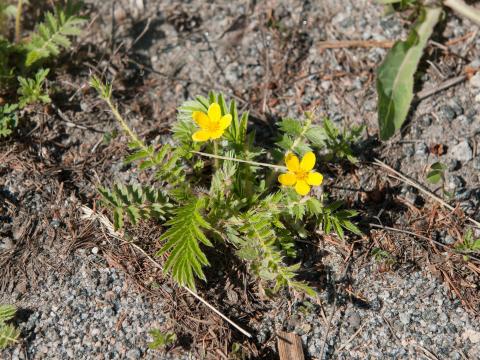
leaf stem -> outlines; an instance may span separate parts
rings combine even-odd
[[[212,154],[201,152],[195,151],[191,151],[191,153],[194,153],[199,155],[216,159],[228,160],[258,166],[260,166],[272,168],[278,170],[284,170],[288,169],[284,166],[274,165],[271,164],[252,161],[240,159]]]
[[[16,15],[15,24],[15,40],[17,44],[20,43],[21,39],[21,20],[22,12],[23,0],[18,0]]]

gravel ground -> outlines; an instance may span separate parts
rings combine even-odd
[[[480,354],[480,324],[466,312],[458,299],[452,298],[446,287],[428,272],[401,269],[395,273],[378,274],[375,269],[378,265],[372,262],[353,275],[355,280],[353,284],[357,295],[361,295],[363,301],[352,302],[351,299],[338,299],[334,307],[331,300],[323,293],[322,303],[331,303],[324,307],[326,318],[322,317],[320,307],[300,302],[293,305],[293,311],[289,317],[281,316],[264,321],[258,335],[260,341],[267,339],[271,334],[273,329],[292,331],[300,335],[309,355],[313,358],[363,359],[367,358],[384,359],[413,359],[426,358],[449,359],[477,359]],[[326,331],[329,331],[328,340],[324,346]],[[325,357],[320,356],[323,347]]]
[[[168,315],[160,302],[156,300],[150,301],[143,295],[134,291],[122,272],[108,267],[102,257],[79,250],[62,271],[62,275],[51,272],[31,294],[15,302],[20,309],[19,326],[25,339],[24,346],[8,349],[0,353],[2,359],[134,359],[180,358],[184,357],[167,355],[148,349],[147,344],[151,339],[147,331],[154,328],[163,329],[168,321]],[[10,300],[21,297],[16,293],[12,293]]]
[[[143,70],[131,65],[114,85],[122,107],[129,109],[129,119],[142,134],[163,130],[174,115],[175,107],[186,98],[215,88],[236,97],[242,107],[248,102],[255,118],[274,120],[278,117],[301,114],[305,110],[316,106],[320,115],[328,115],[339,125],[366,124],[370,135],[376,133],[376,98],[373,79],[374,71],[386,53],[386,49],[321,49],[317,42],[329,39],[389,40],[405,36],[407,22],[396,16],[382,17],[382,8],[371,1],[268,1],[256,3],[192,1],[184,4],[171,1],[148,1],[142,11],[136,1],[117,1],[113,12],[116,27],[112,29],[112,2],[88,2],[101,15],[84,39],[102,48],[121,46],[129,50],[125,57],[145,65]],[[267,342],[274,348],[274,330],[294,331],[301,335],[305,349],[311,358],[322,359],[322,347],[329,358],[462,359],[480,359],[480,328],[477,318],[466,312],[461,304],[427,268],[402,266],[387,272],[380,271],[376,263],[369,260],[352,266],[351,287],[356,299],[339,293],[335,302],[331,291],[321,291],[319,303],[295,302],[293,306],[281,298],[268,305],[272,312],[262,314],[260,323],[249,323],[259,344]],[[150,299],[130,287],[123,272],[108,267],[99,255],[76,251],[59,274],[48,271],[25,293],[10,289],[0,296],[2,302],[14,303],[22,310],[17,320],[24,339],[21,346],[0,352],[0,358],[41,359],[104,359],[167,358],[147,349],[148,329],[157,327],[171,329],[163,299]],[[476,138],[480,124],[480,81],[473,79],[421,102],[412,112],[411,124],[381,154],[384,160],[411,177],[422,180],[430,164],[437,160],[447,164],[446,187],[470,216],[479,218],[480,192],[478,188],[480,163]],[[450,48],[468,60],[443,53],[433,47],[428,51],[434,65],[421,75],[424,87],[436,86],[445,79],[461,73],[463,66],[480,56],[479,36]],[[88,175],[73,191],[93,197],[98,172],[108,177],[127,177],[119,159],[120,151],[100,166],[88,164]],[[17,164],[8,180],[0,182],[2,192],[25,203],[34,198],[35,212],[47,207],[36,190],[23,191],[28,179]],[[85,153],[108,151],[100,144],[103,135],[67,127],[63,138],[58,140],[63,147],[77,146]],[[77,92],[71,96],[84,111],[73,116],[79,123],[110,130],[112,125],[96,121],[110,117],[97,109],[96,101]],[[460,37],[479,28],[450,15],[443,31],[444,41]],[[327,247],[329,255],[317,260],[330,268],[335,278],[341,278],[343,260],[336,247]],[[113,77],[123,59],[122,54],[98,65]],[[404,187],[401,194],[412,204],[419,202],[420,195],[412,188]],[[74,87],[75,91],[85,83],[90,69],[81,68]],[[4,244],[18,241],[5,226],[0,230]],[[68,151],[59,156],[59,164],[75,163],[75,156]],[[54,146],[42,143],[37,150],[46,159]],[[446,150],[442,155],[429,149],[442,144]],[[360,172],[362,183],[370,178],[371,171]],[[446,231],[437,240],[451,244]],[[61,248],[63,238],[55,236],[56,248]],[[139,85],[133,95],[128,95],[129,86]],[[58,223],[66,222],[60,210]],[[169,358],[180,358],[179,353],[170,353]],[[50,197],[55,197],[57,189],[52,187]],[[271,27],[259,26],[269,20]],[[369,159],[371,148],[363,154]],[[52,240],[45,234],[45,244]]]

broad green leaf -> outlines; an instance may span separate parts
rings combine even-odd
[[[437,184],[442,178],[445,170],[446,170],[446,166],[440,162],[436,162],[431,165],[430,170],[427,175],[427,181],[428,181],[433,184]]]
[[[398,41],[387,55],[384,61],[378,70],[377,77],[378,107],[378,117],[380,132],[380,137],[383,141],[389,139],[403,124],[407,116],[413,96],[414,76],[428,40],[432,33],[435,26],[439,20],[442,10],[440,7],[424,7],[420,13],[420,17],[408,37],[406,41]]]

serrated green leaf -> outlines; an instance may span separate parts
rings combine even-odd
[[[4,304],[6,305],[0,305],[0,323],[3,323],[7,321],[12,319],[15,315],[16,311],[16,307],[12,305]]]
[[[128,164],[137,160],[143,159],[151,155],[151,152],[147,149],[143,149],[129,155],[125,157],[124,161],[127,165]]]
[[[118,207],[114,209],[114,214],[113,212],[114,218],[114,226],[115,230],[118,230],[123,228],[124,221],[123,220],[123,209],[119,207]]]
[[[140,212],[138,208],[132,205],[129,205],[126,210],[129,217],[131,221],[134,225],[137,224],[141,217]]]
[[[413,96],[414,75],[416,71],[424,49],[442,12],[442,8],[438,7],[423,7],[419,19],[406,40],[397,42],[387,55],[382,65],[378,68],[377,77],[378,107],[378,117],[380,132],[380,136],[382,140],[387,140],[402,126],[408,114]]]
[[[0,349],[4,349],[11,344],[16,342],[19,336],[20,336],[20,332],[15,326],[8,324],[3,324],[1,325],[0,326]]]

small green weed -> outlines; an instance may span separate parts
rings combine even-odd
[[[167,347],[175,342],[177,338],[176,334],[172,332],[165,332],[167,333],[162,332],[158,329],[151,329],[149,332],[150,336],[152,337],[152,341],[148,343],[148,345],[149,349],[156,350]]]
[[[455,249],[465,254],[478,253],[480,253],[480,238],[476,239],[474,238],[474,234],[472,229],[470,228],[465,232],[463,240],[461,243],[455,245]],[[464,255],[464,259],[466,262],[469,258],[468,255]]]
[[[6,323],[10,320],[15,316],[16,310],[15,306],[11,305],[0,305],[0,349],[4,349],[8,346],[17,342],[20,335],[20,331],[13,325]]]
[[[50,59],[59,55],[62,50],[68,50],[71,45],[70,38],[79,35],[81,31],[81,26],[85,23],[85,19],[76,15],[82,6],[81,2],[71,0],[57,3],[54,11],[45,13],[45,19],[37,26],[37,30],[29,34],[26,38],[22,38],[21,23],[23,6],[28,2],[19,0],[17,6],[8,6],[0,1],[0,95],[10,99],[17,99],[7,104],[2,104],[3,108],[0,112],[0,137],[5,137],[11,135],[13,130],[18,124],[18,111],[31,104],[52,102],[44,87],[45,80],[49,72],[49,68],[39,68]],[[9,39],[3,35],[7,32],[5,28],[11,18],[15,18],[15,39]]]

